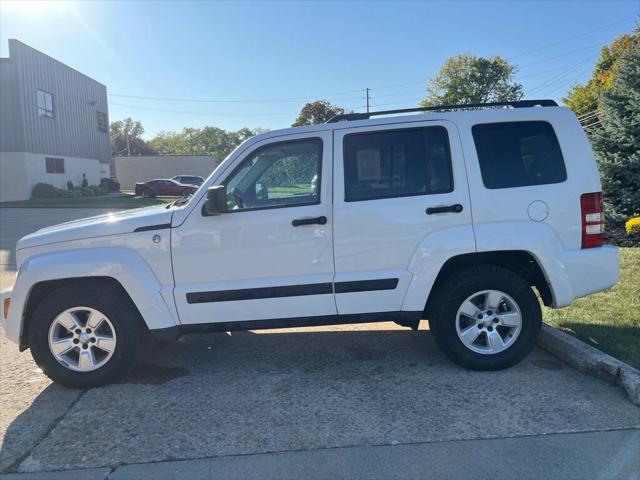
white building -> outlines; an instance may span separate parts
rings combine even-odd
[[[80,185],[84,174],[90,184],[98,184],[101,177],[109,177],[109,165],[112,160],[110,140],[106,86],[56,60],[16,40],[9,40],[9,58],[0,58],[0,202],[28,199],[35,184],[41,182],[49,183],[65,189],[68,180]]]

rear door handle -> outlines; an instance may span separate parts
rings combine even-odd
[[[298,219],[294,219],[291,224],[295,227],[299,226],[317,224],[321,225],[325,225],[327,223],[327,219],[324,215],[319,217],[309,218]]]
[[[463,211],[463,206],[460,204],[453,204],[455,205],[435,207],[430,207],[426,209],[426,214],[429,215],[441,213],[459,213]]]

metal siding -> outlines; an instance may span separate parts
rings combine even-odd
[[[5,152],[15,152],[22,151],[23,147],[23,137],[22,120],[20,115],[21,111],[19,104],[17,77],[15,63],[8,58],[2,58],[0,61],[0,151]]]
[[[108,133],[101,132],[97,130],[96,110],[108,114],[106,87],[98,82],[30,47],[15,40],[9,40],[10,58],[16,65],[25,129],[24,151],[52,155],[96,159],[108,163],[111,159],[111,147]],[[54,119],[38,116],[36,89],[44,90],[53,94],[54,112]],[[94,107],[90,102],[97,102]]]

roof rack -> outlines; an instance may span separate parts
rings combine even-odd
[[[402,109],[380,111],[364,113],[349,113],[337,115],[329,119],[326,123],[335,123],[341,121],[350,121],[368,119],[374,116],[394,114],[418,112],[435,111],[488,108],[499,107],[525,108],[538,106],[543,107],[554,107],[559,105],[554,100],[548,99],[541,99],[539,100],[526,100],[503,102],[465,104],[443,105]]]

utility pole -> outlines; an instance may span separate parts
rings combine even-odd
[[[370,111],[370,88],[366,88],[366,112],[369,113]]]
[[[131,155],[130,148],[129,135],[127,131],[126,136],[126,144],[127,156],[129,156]]]

